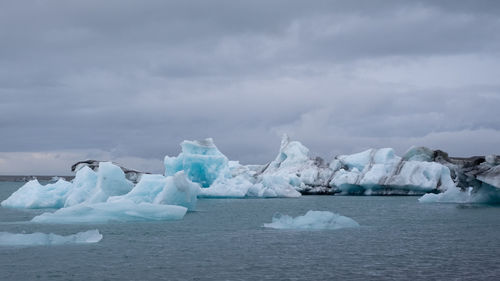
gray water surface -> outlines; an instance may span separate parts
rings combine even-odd
[[[51,225],[26,223],[34,216],[47,210],[16,210],[0,208],[0,231],[20,233],[45,232],[65,235],[96,228],[104,235],[103,240],[97,244],[25,247],[0,247],[0,280],[392,280],[498,280],[500,276],[500,208],[486,205],[420,204],[415,197],[304,196],[296,199],[200,199],[196,212],[189,212],[182,221],[101,224],[97,225]],[[294,216],[305,214],[309,210],[327,210],[355,219],[362,227],[327,231],[274,230],[261,227],[277,212]],[[0,200],[4,200],[23,183],[0,182]]]

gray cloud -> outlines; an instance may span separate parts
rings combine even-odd
[[[497,75],[500,71],[500,19],[500,5],[495,1],[193,1],[33,1],[29,4],[4,0],[0,5],[0,142],[0,173],[66,173],[72,162],[88,157],[121,160],[134,168],[162,171],[149,163],[160,163],[165,154],[177,155],[181,140],[214,137],[220,149],[232,159],[238,159],[245,163],[263,163],[273,158],[279,147],[279,134],[287,132],[311,148],[312,153],[330,157],[336,154],[354,152],[368,147],[393,146],[401,153],[410,145],[426,145],[447,150],[456,155],[498,154],[500,91]]]

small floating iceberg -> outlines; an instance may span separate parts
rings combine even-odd
[[[76,244],[85,244],[96,243],[100,241],[104,236],[96,229],[91,230],[70,235],[64,236],[51,233],[47,234],[38,232],[29,234],[15,233],[4,232],[0,232],[0,246],[49,246],[53,245]]]
[[[104,223],[111,222],[148,221],[171,220],[179,220],[183,218],[187,211],[186,207],[174,205],[166,205],[146,203],[145,202],[135,203],[130,200],[123,199],[115,202],[98,203],[94,204],[81,204],[70,207],[59,209],[53,213],[47,212],[33,218],[31,222],[40,223],[66,224],[79,223]]]
[[[444,192],[438,194],[434,194],[430,193],[424,195],[418,199],[420,203],[469,203],[492,204],[500,204],[500,192],[495,188],[484,183],[481,187],[476,190],[472,187],[463,190],[457,187],[453,187],[449,188]]]
[[[327,211],[314,211],[310,210],[304,215],[293,218],[293,217],[286,215],[276,214],[273,218],[271,223],[266,223],[262,226],[269,228],[280,229],[318,230],[332,230],[346,228],[359,227],[359,224],[351,218]]]

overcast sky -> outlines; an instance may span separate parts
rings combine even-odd
[[[245,163],[265,163],[276,156],[283,132],[307,146],[313,156],[319,155],[329,161],[334,155],[358,152],[371,147],[393,147],[401,155],[412,145],[444,150],[455,156],[500,154],[500,1],[190,1],[105,1],[99,0],[65,1],[6,1],[0,3],[0,174],[70,174],[69,167],[76,161],[86,159],[114,160],[131,168],[161,173],[163,156],[179,154],[181,140],[213,137],[219,149],[231,159]]]

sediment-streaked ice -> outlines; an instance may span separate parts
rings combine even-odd
[[[96,243],[100,241],[103,237],[97,229],[64,236],[51,233],[48,234],[39,232],[27,234],[22,233],[18,233],[0,232],[0,246],[49,246],[53,245],[74,244],[83,244]]]
[[[359,227],[358,223],[352,219],[344,216],[327,211],[314,211],[310,210],[305,215],[296,217],[295,218],[287,215],[276,214],[272,219],[272,223],[265,223],[263,227],[278,229],[288,229],[311,230],[332,230],[344,228]]]

